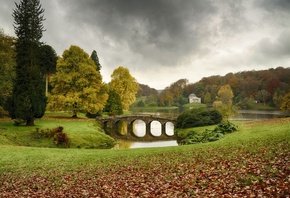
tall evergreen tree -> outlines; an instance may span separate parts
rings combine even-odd
[[[100,72],[102,66],[101,65],[99,62],[99,59],[96,51],[94,49],[90,57],[94,62],[96,66],[96,70]]]
[[[15,33],[18,38],[16,45],[16,79],[14,85],[12,96],[9,103],[9,109],[10,116],[14,119],[21,119],[26,121],[26,125],[34,125],[34,119],[42,117],[44,114],[46,106],[45,86],[41,69],[39,65],[39,53],[41,44],[40,40],[44,29],[43,25],[44,17],[43,15],[44,11],[42,8],[39,0],[23,0],[18,4],[15,3],[16,7],[13,11]]]

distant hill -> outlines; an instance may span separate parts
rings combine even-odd
[[[228,84],[230,85],[233,91],[234,95],[234,101],[236,104],[240,104],[244,103],[248,100],[253,100],[259,103],[266,103],[270,105],[278,108],[281,102],[282,98],[286,93],[290,92],[290,68],[277,67],[276,69],[261,70],[257,71],[254,70],[250,71],[245,71],[234,73],[229,73],[224,76],[216,76],[204,77],[198,82],[189,84],[186,86],[185,95],[189,95],[191,93],[195,93],[199,97],[204,98],[205,94],[208,93],[210,94],[212,102],[215,100],[218,91],[221,86]]]

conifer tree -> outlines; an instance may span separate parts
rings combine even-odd
[[[46,106],[46,99],[44,90],[45,86],[39,63],[39,51],[41,43],[42,34],[44,30],[43,24],[44,18],[43,13],[44,13],[39,0],[21,0],[20,4],[15,3],[16,7],[13,11],[15,33],[17,37],[16,50],[16,78],[13,89],[12,97],[10,98],[8,111],[12,119],[20,119],[26,121],[26,125],[34,125],[34,119],[42,117],[44,114]]]
[[[96,69],[99,73],[100,71],[102,66],[101,65],[99,62],[99,59],[96,51],[94,49],[90,57],[94,62],[96,66]]]

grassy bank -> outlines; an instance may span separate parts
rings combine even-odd
[[[12,119],[0,119],[0,145],[28,146],[35,147],[48,147],[53,148],[57,147],[54,143],[53,138],[39,137],[40,135],[35,132],[38,131],[49,131],[49,130],[60,126],[64,127],[64,132],[68,135],[70,142],[70,148],[111,148],[116,143],[113,139],[103,133],[101,128],[99,124],[93,119],[87,119],[84,115],[80,115],[79,118],[71,118],[70,114],[62,113],[47,113],[43,118],[35,121],[36,126],[14,126]]]
[[[219,141],[210,143],[173,147],[123,150],[100,150],[43,148],[23,147],[4,145],[0,146],[0,197],[21,196],[50,196],[57,197],[74,195],[80,197],[159,197],[163,195],[167,197],[195,197],[248,196],[283,197],[289,196],[290,152],[290,118],[238,123],[240,131],[227,135]]]

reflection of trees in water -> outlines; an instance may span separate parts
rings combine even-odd
[[[122,135],[127,135],[127,123],[125,121],[121,120],[118,122],[118,132]]]
[[[118,144],[114,147],[114,149],[118,149],[123,148],[121,149],[131,148],[134,143],[135,142],[128,141],[118,140]]]

